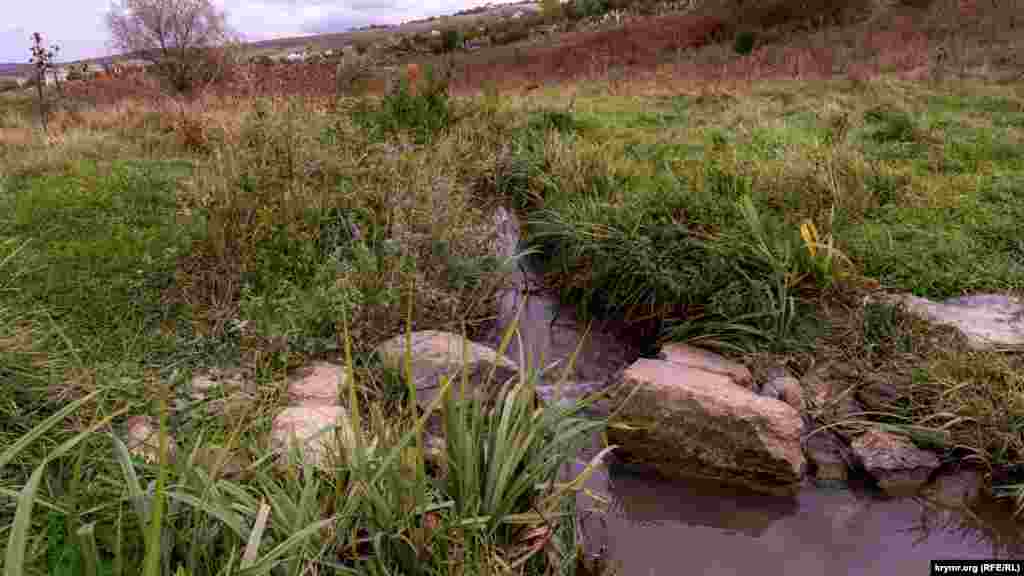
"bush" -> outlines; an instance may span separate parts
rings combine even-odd
[[[750,31],[743,31],[736,35],[734,42],[734,49],[737,54],[746,55],[752,53],[755,43],[755,34]]]
[[[442,45],[444,53],[450,53],[455,51],[464,46],[465,41],[462,32],[457,29],[453,28],[444,31],[442,38]]]
[[[593,17],[602,15],[609,10],[609,5],[608,0],[576,0],[575,6],[576,12],[580,17]]]
[[[415,93],[405,78],[399,80],[397,88],[383,97],[379,104],[375,106],[364,101],[353,112],[354,121],[370,132],[372,138],[380,138],[390,134],[405,132],[411,133],[417,143],[425,143],[449,126],[453,117],[449,94],[450,70],[442,74],[437,74],[432,67],[426,66],[423,85],[415,87]]]

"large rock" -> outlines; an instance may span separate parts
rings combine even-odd
[[[615,392],[620,401],[633,392],[620,411],[621,426],[610,426],[609,436],[627,460],[634,460],[651,466],[668,478],[705,477],[774,494],[793,494],[797,489],[805,467],[805,461],[800,442],[803,423],[798,412],[784,402],[760,396],[736,384],[727,376],[661,360],[641,359],[623,371]]]
[[[346,446],[351,446],[354,441],[346,409],[340,406],[313,405],[309,406],[294,406],[283,409],[273,420],[271,439],[274,449],[283,451],[290,454],[293,447],[298,449],[303,458],[303,462],[318,467],[325,467],[331,463],[331,457],[342,456]]]
[[[466,392],[482,392],[485,399],[497,392],[506,381],[519,373],[515,363],[488,347],[464,340],[462,336],[442,331],[422,331],[411,334],[411,369],[417,392],[417,400],[422,407],[426,407],[436,398],[441,386],[440,377],[447,375],[453,378],[461,378],[463,369],[467,372],[470,389]],[[377,346],[377,351],[385,366],[405,372],[406,337],[403,333]],[[485,381],[494,368],[494,378],[489,382]],[[490,386],[487,390],[480,389],[483,384]],[[467,354],[462,356],[465,343]]]
[[[1024,349],[1024,301],[1018,298],[994,294],[983,294],[952,299],[939,303],[911,295],[890,296],[884,299],[892,304],[901,304],[909,312],[930,322],[956,327],[966,338],[970,347],[977,349],[991,349],[1014,350]]]
[[[744,366],[711,352],[681,343],[672,343],[664,346],[659,353],[658,358],[665,361],[685,367],[716,374],[730,378],[736,384],[749,389],[753,389],[754,381],[751,372]]]
[[[869,474],[877,480],[879,487],[893,496],[914,494],[921,486],[927,482],[931,474],[940,464],[938,458],[932,453],[919,449],[908,439],[881,430],[876,427],[869,430],[852,441],[851,447],[855,456]]]
[[[340,394],[347,384],[347,377],[344,366],[326,362],[318,362],[299,370],[288,386],[288,394],[292,403],[305,406],[322,405],[338,405]]]

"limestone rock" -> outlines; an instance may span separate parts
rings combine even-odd
[[[305,406],[320,405],[337,405],[342,392],[347,385],[347,377],[344,366],[326,362],[317,362],[300,370],[288,387],[288,396],[293,403]]]
[[[737,384],[749,389],[753,389],[754,381],[751,372],[744,366],[736,362],[727,359],[715,353],[680,343],[671,343],[664,346],[659,353],[658,359],[682,366],[720,375],[727,377]]]
[[[990,349],[1015,350],[1024,349],[1024,301],[1018,298],[995,294],[983,294],[951,299],[940,303],[911,295],[890,296],[885,298],[891,304],[902,304],[907,311],[919,317],[934,323],[956,327],[966,338],[970,347],[977,349]]]
[[[862,435],[853,440],[851,447],[856,457],[870,475],[875,478],[882,489],[891,495],[903,495],[915,493],[929,478],[931,474],[940,464],[937,457],[932,453],[919,449],[908,439],[881,430],[876,427],[870,429]]]
[[[510,378],[518,374],[517,364],[490,348],[473,342],[465,342],[467,354],[463,357],[463,337],[452,333],[430,330],[411,334],[411,363],[412,375],[417,391],[417,400],[422,407],[426,407],[436,398],[441,386],[440,378],[445,375],[461,378],[462,370],[467,370],[470,389],[467,393],[474,391],[481,392],[488,398],[494,393]],[[401,334],[377,346],[377,352],[385,365],[404,372],[406,345],[406,335]],[[488,383],[491,389],[479,390],[485,382],[493,367],[495,377]]]
[[[293,446],[298,447],[305,463],[318,467],[324,467],[330,464],[330,456],[340,456],[345,448],[354,442],[346,410],[340,406],[318,406],[294,406],[283,409],[275,418],[272,424],[272,434],[271,439],[275,450],[283,450],[288,454]]]
[[[636,389],[623,407],[619,419],[629,427],[612,426],[609,430],[610,441],[620,446],[619,453],[627,459],[650,465],[667,478],[705,477],[773,494],[793,494],[798,488],[806,462],[800,444],[803,423],[798,412],[783,402],[760,396],[724,375],[662,360],[640,359],[625,370],[613,393],[622,397]]]

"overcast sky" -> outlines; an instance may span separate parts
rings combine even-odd
[[[214,0],[227,10],[230,24],[249,41],[324,32],[341,32],[349,28],[372,24],[394,24],[430,16],[447,14],[484,4],[485,0]],[[59,60],[72,60],[110,55],[103,17],[110,4],[108,0],[4,0],[0,18],[0,62],[27,62],[30,55],[31,34],[37,31],[43,34],[47,44],[58,43],[61,48]],[[504,3],[509,0],[491,1],[495,4]]]

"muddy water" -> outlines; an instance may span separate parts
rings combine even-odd
[[[952,511],[915,498],[888,499],[869,486],[852,482],[848,489],[820,488],[809,483],[794,497],[765,496],[704,481],[668,482],[642,471],[612,462],[590,478],[589,488],[609,500],[605,507],[583,494],[579,499],[582,533],[588,553],[601,556],[623,576],[728,575],[748,574],[819,576],[823,574],[894,575],[928,574],[930,559],[1024,558],[1022,526],[1011,519],[1008,505],[983,498],[975,502],[970,510]],[[516,342],[509,351],[511,358],[543,356],[547,362],[568,357],[576,349],[582,330],[569,311],[560,309],[555,299],[531,288],[532,273],[519,269],[501,300],[501,318],[489,343],[498,344],[500,331],[509,325],[519,306],[523,349]],[[582,394],[599,387],[608,377],[637,358],[637,349],[605,327],[597,326],[589,335],[577,359],[574,379],[583,384],[575,390]],[[498,249],[507,255],[514,252],[518,237],[517,223],[506,213],[496,221],[503,236]],[[598,446],[580,456],[577,471]]]

